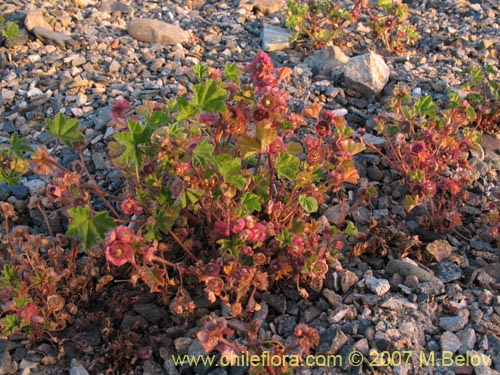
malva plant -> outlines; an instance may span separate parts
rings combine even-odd
[[[352,157],[364,149],[364,145],[351,138],[354,134],[342,118],[316,104],[306,108],[302,116],[288,111],[288,94],[279,85],[291,72],[287,67],[275,70],[267,54],[259,53],[247,70],[251,75],[251,84],[240,83],[240,72],[229,63],[223,73],[200,66],[194,67],[199,81],[190,100],[179,98],[161,109],[150,105],[141,109],[144,120],[140,122],[122,117],[129,129],[116,134],[116,143],[110,145],[110,154],[129,180],[127,197],[122,206],[122,211],[133,218],[132,227],[142,228],[138,233],[123,224],[112,231],[106,244],[106,254],[109,262],[118,266],[126,264],[132,267],[132,279],[145,281],[154,292],[176,282],[168,276],[169,270],[176,270],[182,276],[191,274],[204,284],[208,299],[213,302],[218,299],[227,304],[234,316],[257,310],[258,306],[254,298],[257,291],[267,290],[270,283],[282,279],[294,279],[302,295],[308,295],[302,284],[319,289],[337,248],[341,248],[340,231],[335,228],[323,228],[311,217],[323,201],[323,193],[341,190],[343,182],[357,183],[358,175]],[[170,306],[181,315],[193,307],[186,290],[182,287]],[[306,117],[314,121],[315,134],[307,136],[303,144],[292,141],[295,129],[307,123]],[[174,264],[178,248],[190,262]]]
[[[209,300],[226,304],[233,316],[248,315],[259,309],[257,294],[279,280],[293,280],[302,296],[308,296],[307,287],[319,291],[330,265],[337,257],[346,235],[356,235],[356,229],[351,222],[345,222],[338,228],[322,225],[314,218],[325,194],[341,192],[344,182],[356,184],[359,177],[352,157],[365,149],[360,136],[347,126],[345,120],[318,104],[308,105],[301,114],[289,112],[288,95],[281,84],[292,71],[288,68],[275,69],[267,53],[259,53],[246,70],[250,75],[250,81],[232,64],[227,64],[223,72],[201,66],[194,67],[199,82],[191,99],[179,98],[163,106],[148,103],[134,112],[126,101],[117,101],[112,112],[113,121],[118,131],[109,146],[109,156],[127,179],[122,192],[116,196],[103,190],[88,170],[83,151],[88,147],[76,121],[59,114],[47,121],[48,131],[55,139],[48,149],[40,147],[33,152],[29,163],[33,172],[50,178],[44,199],[31,202],[44,216],[50,236],[59,240],[37,243],[48,249],[37,253],[53,252],[57,268],[40,256],[30,262],[31,273],[43,269],[42,281],[35,286],[23,281],[26,299],[11,304],[12,312],[34,303],[33,316],[41,317],[34,320],[52,328],[52,310],[47,310],[48,297],[58,295],[68,304],[67,295],[60,290],[62,284],[101,287],[118,275],[128,274],[132,283],[143,282],[169,302],[170,311],[183,318],[196,307],[188,291],[201,284]],[[92,281],[83,282],[74,267],[82,249],[91,268],[103,254],[109,264],[109,274],[87,270],[85,275],[92,275]],[[65,236],[53,232],[44,207],[60,208],[70,221]],[[14,135],[5,151],[7,157],[22,159],[31,150]],[[62,166],[56,155],[64,146],[70,146],[80,155],[69,167]],[[24,329],[23,323],[11,317],[3,321],[4,330]],[[311,130],[302,142],[296,141],[296,129],[311,124]],[[1,287],[16,290],[16,276],[7,277]],[[52,295],[41,294],[39,285],[51,285]],[[58,273],[58,268],[64,265],[75,273]],[[9,270],[8,275],[26,275],[17,269]],[[61,307],[65,315],[63,321],[72,319]],[[17,296],[11,293],[7,298],[13,301]],[[97,204],[107,210],[95,210]]]
[[[408,24],[408,7],[405,3],[395,4],[390,0],[380,0],[375,4],[367,0],[354,0],[354,6],[349,10],[343,8],[334,1],[324,0],[287,0],[288,8],[286,16],[286,25],[292,32],[291,39],[292,43],[298,41],[303,37],[310,39],[317,50],[329,43],[343,38],[347,26],[356,24],[362,17],[366,18],[367,24],[372,30],[372,34],[375,40],[381,40],[388,51],[399,53],[403,52],[417,41],[419,36],[414,26]]]
[[[462,224],[460,209],[467,199],[467,188],[473,181],[473,174],[468,160],[470,151],[477,148],[482,135],[477,131],[465,126],[474,121],[476,115],[474,110],[466,100],[458,100],[454,97],[450,101],[448,109],[440,110],[430,96],[421,96],[415,102],[411,97],[409,89],[400,85],[395,88],[391,100],[391,107],[395,112],[392,117],[379,115],[375,120],[379,131],[386,140],[383,152],[373,145],[368,146],[377,153],[395,170],[400,174],[404,182],[408,183],[409,191],[402,203],[408,212],[420,205],[425,213],[420,224],[427,228],[442,232]]]

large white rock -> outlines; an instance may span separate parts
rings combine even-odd
[[[167,45],[181,43],[183,43],[189,40],[189,33],[177,26],[153,19],[148,19],[143,19],[133,20],[128,26],[128,31],[131,36],[136,39],[143,42],[155,43]]]
[[[375,96],[381,92],[389,80],[390,72],[389,68],[381,56],[373,52],[369,52],[369,53],[351,58],[346,64],[344,72],[345,82],[348,87],[365,95],[371,97]]]

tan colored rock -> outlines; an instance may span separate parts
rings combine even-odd
[[[44,19],[43,13],[41,9],[37,9],[39,10],[34,10],[29,12],[26,17],[25,20],[25,26],[28,31],[32,31],[35,27],[40,27],[48,30],[53,31],[53,29],[51,25]]]
[[[246,10],[251,11],[255,9],[265,14],[270,14],[278,12],[282,10],[286,5],[286,0],[240,0],[240,6],[244,7]]]
[[[167,45],[187,42],[190,36],[188,32],[177,26],[153,19],[135,19],[128,26],[128,32],[133,38],[143,42],[155,43]]]

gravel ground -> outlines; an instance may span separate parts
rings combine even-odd
[[[262,338],[288,340],[299,320],[315,327],[321,336],[319,352],[340,355],[342,363],[336,366],[295,370],[296,374],[500,374],[500,251],[481,220],[485,198],[496,190],[500,168],[500,142],[494,135],[486,138],[482,154],[474,155],[479,177],[475,184],[464,225],[467,241],[461,236],[419,232],[415,222],[398,202],[390,171],[371,155],[358,162],[366,166],[361,177],[386,187],[374,208],[360,210],[354,220],[362,227],[375,217],[394,221],[408,233],[371,233],[371,237],[380,238],[391,250],[387,257],[347,256],[328,275],[323,290],[304,301],[294,289],[274,290],[261,296]],[[35,144],[46,143],[45,119],[59,112],[78,118],[91,145],[86,156],[97,181],[111,193],[120,189],[121,179],[106,158],[106,142],[112,138],[113,129],[107,126],[112,101],[123,97],[136,106],[150,99],[161,103],[192,91],[194,80],[191,67],[200,62],[221,68],[228,60],[244,67],[262,47],[261,33],[265,25],[284,26],[283,5],[278,1],[206,1],[202,0],[160,1],[68,0],[52,1],[2,0],[0,14],[23,26],[19,38],[0,48],[0,143],[4,143],[15,130]],[[467,79],[461,72],[474,64],[488,63],[499,68],[500,12],[498,1],[409,0],[410,18],[422,38],[405,56],[394,56],[378,49],[390,70],[390,81],[376,98],[356,93],[341,73],[330,76],[319,69],[321,58],[307,48],[293,45],[270,53],[276,65],[294,68],[289,90],[295,108],[318,99],[332,109],[346,109],[350,126],[370,128],[372,117],[382,111],[394,84],[405,81],[414,96],[431,94],[436,100],[444,101],[449,87],[457,87]],[[0,338],[0,374],[131,374],[245,374],[245,367],[173,366],[171,354],[202,354],[202,348],[194,337],[197,326],[173,323],[168,309],[147,292],[120,285],[111,287],[95,301],[110,311],[110,298],[126,307],[114,319],[122,332],[120,337],[136,343],[131,353],[115,353],[97,313],[92,323],[67,330],[60,346],[45,343],[30,349],[17,337]],[[174,32],[172,45],[137,41],[127,30],[127,24],[142,18],[161,20],[182,28]],[[448,251],[449,258],[439,263],[403,262],[395,259],[402,243],[418,233],[420,243],[411,244],[432,254],[433,246]],[[15,203],[18,209],[28,212],[29,196],[44,191],[45,181],[26,177],[17,189],[0,184],[0,198]],[[359,26],[342,48],[347,57],[355,57],[375,48],[363,26]],[[398,352],[411,351],[407,365],[371,363],[370,352]],[[482,366],[448,366],[442,353],[492,359]],[[355,349],[367,356],[363,366],[351,367],[347,358]],[[209,313],[219,316],[227,313],[222,306],[198,309],[197,318]],[[322,208],[325,219],[335,221],[336,201]],[[246,322],[231,319],[230,324],[237,334],[246,332]],[[43,227],[43,219],[31,212],[29,226]],[[76,155],[71,150],[59,155],[68,166]],[[422,364],[421,352],[427,356],[434,351],[436,362]],[[53,366],[44,365],[47,357],[58,358]],[[36,27],[23,23],[29,13]],[[39,29],[45,21],[52,34]],[[36,10],[43,11],[43,19],[36,15]]]

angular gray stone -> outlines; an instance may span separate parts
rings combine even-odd
[[[439,325],[442,329],[447,331],[456,332],[464,328],[468,321],[467,317],[461,316],[446,316],[448,317],[443,317],[439,318]]]
[[[365,279],[365,283],[369,290],[376,294],[378,297],[382,296],[387,293],[390,289],[390,282],[384,279],[378,279],[372,276],[367,276]]]
[[[433,270],[435,274],[442,282],[447,283],[456,280],[460,279],[462,277],[462,273],[459,266],[453,262],[446,261],[438,263]]]
[[[398,297],[390,297],[390,298],[383,302],[380,306],[387,309],[396,311],[400,311],[404,309],[414,309],[414,310],[418,308],[418,305],[415,304],[411,302],[404,298]]]
[[[420,282],[428,282],[426,281],[436,282],[442,284],[441,280],[436,277],[429,272],[422,269],[417,266],[407,262],[393,259],[389,261],[386,267],[386,271],[390,274],[394,274],[396,273],[403,277],[404,279],[410,276],[416,276]]]
[[[320,340],[318,346],[318,352],[325,354],[336,354],[347,342],[347,337],[342,330],[337,327],[329,327],[326,331],[320,334]]]
[[[79,361],[75,359],[72,359],[71,364],[70,371],[70,375],[89,375],[88,371],[87,371]]]
[[[264,25],[262,33],[262,46],[263,50],[268,51],[273,51],[280,50],[290,47],[289,39],[290,35],[286,29],[279,27],[271,25]]]
[[[12,364],[12,360],[9,352],[2,352],[4,353],[0,353],[0,375],[9,374],[11,373]]]
[[[129,6],[128,5],[115,0],[103,0],[98,10],[104,13],[112,13],[118,11],[119,11],[126,14],[133,12],[133,9]]]
[[[4,88],[3,87],[0,93],[0,101],[10,101],[14,99],[16,94],[16,92],[15,91]]]
[[[39,27],[49,30],[53,30],[52,26],[44,19],[43,12],[41,9],[36,9],[38,10],[33,10],[29,12],[26,16],[25,21],[25,26],[28,31],[32,31],[34,28]]]
[[[145,19],[136,19],[129,23],[128,28],[128,33],[134,38],[142,42],[155,43],[167,45],[187,42],[189,39],[189,33],[177,26],[153,19],[143,18]]]
[[[441,350],[444,352],[450,352],[454,353],[458,351],[460,348],[462,344],[459,338],[453,333],[449,331],[447,331],[442,334],[440,338],[440,342]]]
[[[341,205],[337,205],[329,207],[323,214],[328,220],[331,224],[338,225],[340,224],[344,216],[348,211],[350,207],[346,204],[342,204],[342,213],[341,210]]]
[[[346,63],[349,61],[349,57],[338,47],[334,45],[332,46],[329,45],[316,52],[312,55],[308,57],[304,60],[304,64],[311,68],[313,71],[317,69],[319,74],[326,76],[336,76],[342,74],[344,70]]]
[[[150,322],[154,324],[158,323],[159,321],[168,316],[168,312],[165,310],[155,305],[155,304],[150,303],[148,304],[133,304],[133,310],[145,318]]]
[[[42,27],[36,27],[31,31],[46,44],[55,44],[63,48],[67,43],[72,44],[72,39],[70,36],[60,32],[56,32]]]
[[[341,274],[341,288],[344,293],[348,291],[352,286],[356,284],[359,280],[356,274],[351,271],[347,270]]]
[[[463,347],[467,350],[474,349],[474,348],[476,341],[476,334],[474,329],[470,328],[466,328],[466,329],[460,331],[456,334],[457,336],[460,340]]]
[[[147,360],[143,362],[143,375],[165,375],[165,371],[162,369],[161,365],[150,359]]]
[[[381,56],[373,52],[369,52],[369,53],[351,58],[350,58],[345,67],[344,74],[345,82],[348,87],[368,96],[371,97],[375,96],[381,92],[389,80],[390,72],[389,68],[385,63]]]

